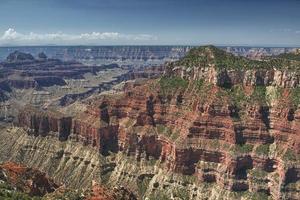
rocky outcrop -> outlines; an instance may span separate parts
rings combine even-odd
[[[136,199],[135,195],[130,191],[124,187],[116,187],[112,189],[106,187],[92,180],[92,185],[90,190],[82,190],[80,191],[65,187],[65,186],[58,185],[44,173],[36,169],[31,168],[18,164],[12,162],[8,162],[0,165],[0,179],[1,183],[0,190],[0,198],[4,199],[8,196],[14,199],[21,199],[38,198],[50,200],[69,198],[75,199],[79,198],[87,200],[128,200],[132,200]]]
[[[3,102],[7,100],[8,98],[4,93],[3,91],[0,91],[0,102]]]
[[[105,82],[102,83],[95,87],[93,87],[85,92],[81,93],[67,94],[60,98],[59,102],[61,106],[66,106],[71,104],[77,101],[85,99],[95,93],[98,93],[111,90],[113,86],[117,85],[118,84],[129,80],[142,79],[147,79],[145,78],[151,79],[156,78],[162,74],[164,68],[160,67],[152,67],[151,69],[143,70],[130,71],[127,73],[114,77],[111,81]]]
[[[141,80],[126,83],[122,93],[104,95],[83,101],[87,109],[72,119],[66,134],[71,139],[93,148],[103,156],[109,156],[111,152],[124,154],[141,164],[145,161],[154,162],[156,167],[162,170],[187,176],[193,179],[192,184],[200,187],[201,183],[214,184],[231,194],[247,191],[275,199],[288,198],[292,199],[299,194],[299,162],[300,143],[299,136],[299,111],[297,97],[298,76],[296,72],[283,70],[282,75],[274,69],[235,69],[227,68],[223,70],[214,65],[217,54],[211,54],[214,50],[205,47],[205,53],[210,53],[199,63],[192,62],[194,67],[189,65],[194,56],[187,56],[188,60],[187,66],[177,66],[171,63],[166,70],[163,78],[151,80]],[[30,110],[19,116],[20,125],[34,130],[38,134],[43,135],[49,131],[58,132],[57,123],[61,117],[57,117],[49,112],[40,117]],[[124,162],[119,166],[108,163],[104,174],[113,171],[114,176],[124,179],[135,177],[124,170]],[[168,184],[160,186],[160,182],[151,182],[154,188],[167,188]],[[160,172],[153,170],[151,175],[145,176],[154,181],[154,176]],[[196,200],[200,195],[189,191],[188,196],[194,196]],[[117,184],[121,179],[112,176],[111,181]],[[241,59],[238,63],[247,63],[248,60]],[[121,168],[122,174],[114,168]],[[225,58],[235,59],[231,55]],[[212,62],[202,67],[208,61]]]
[[[93,180],[92,188],[92,192],[90,196],[91,197],[87,197],[86,200],[113,200],[117,199],[128,200],[135,200],[136,198],[134,194],[123,187],[115,188],[113,190],[109,190],[109,189],[102,186],[94,181]]]
[[[274,112],[260,106],[248,106],[246,112],[247,120],[239,121],[232,116],[233,110],[231,106],[213,103],[203,103],[194,104],[195,109],[183,111],[182,107],[188,104],[190,98],[183,98],[184,105],[176,106],[177,100],[172,98],[167,105],[159,94],[154,92],[150,93],[148,85],[153,83],[142,84],[137,82],[133,84],[127,84],[125,91],[121,98],[104,97],[100,100],[85,102],[89,105],[86,111],[72,120],[72,128],[69,133],[70,137],[96,148],[101,154],[105,155],[109,152],[121,151],[128,155],[135,156],[137,160],[144,159],[156,159],[165,164],[166,168],[175,172],[191,176],[197,176],[201,180],[209,183],[213,182],[231,191],[259,191],[268,195],[275,194],[285,194],[281,190],[270,187],[265,188],[252,183],[249,172],[254,171],[254,179],[258,177],[255,170],[262,171],[265,177],[275,173],[282,174],[288,173],[289,165],[284,169],[277,167],[284,165],[281,157],[269,157],[270,145],[281,145],[290,149],[295,152],[299,151],[296,134],[283,133],[287,127],[283,120],[288,121],[288,118],[281,118],[281,128],[279,123],[275,122],[275,118],[269,117],[265,120],[267,114]],[[279,133],[284,135],[285,139],[279,136]],[[266,178],[270,181],[276,181],[272,178]],[[284,175],[278,180],[283,181]],[[27,124],[31,124],[30,120]],[[25,124],[21,126],[29,126]]]
[[[27,78],[13,79],[3,80],[3,84],[4,84],[11,88],[23,89],[27,89],[41,87],[49,87],[55,85],[61,86],[66,85],[66,83],[62,78],[54,76],[42,76],[44,77]],[[10,90],[9,92],[12,90],[10,89],[8,90]]]
[[[54,76],[45,76],[43,77],[35,77],[34,79],[36,82],[38,86],[43,87],[49,87],[55,85],[61,86],[66,85],[66,82],[62,78]]]
[[[34,59],[34,58],[31,54],[19,52],[20,51],[16,51],[8,55],[7,59],[5,59],[9,62],[13,62],[26,61],[33,61]]]
[[[38,54],[38,59],[42,60],[46,60],[47,59],[47,55],[43,52],[42,52]]]
[[[34,88],[38,85],[37,84],[35,80],[26,79],[28,80],[24,79],[10,79],[6,81],[10,87],[20,89],[25,89]]]
[[[32,107],[28,107],[23,110],[23,111],[19,113],[19,124],[28,128],[30,133],[32,133],[37,136],[39,135],[42,136],[47,136],[50,132],[57,133],[60,140],[66,140],[70,134],[70,132],[72,124],[72,120],[70,117],[66,117],[61,114],[62,113],[56,112],[52,112],[50,111],[46,113],[44,113]]]
[[[228,87],[240,84],[246,86],[270,86],[290,88],[294,88],[299,86],[300,82],[300,74],[291,70],[277,69],[263,70],[265,69],[249,70],[243,70],[245,69],[237,70],[229,70],[225,69],[218,71],[211,67],[204,67],[200,69],[197,67],[191,67],[179,66],[177,67],[168,69],[167,74],[171,76],[180,76],[183,78],[187,78],[191,80],[197,80],[202,79],[213,84],[223,87]]]
[[[39,87],[49,87],[55,85],[61,86],[66,85],[65,79],[82,79],[85,77],[83,75],[87,73],[95,74],[100,71],[110,69],[117,68],[120,66],[113,64],[102,66],[86,66],[80,63],[72,61],[65,62],[55,59],[47,59],[47,56],[44,54],[39,54],[39,58],[35,60],[32,55],[23,53],[16,51],[8,56],[7,61],[0,63],[3,65],[3,69],[1,69],[1,76],[3,72],[3,77],[0,76],[0,81],[3,81],[13,88],[22,89],[27,89]]]
[[[4,181],[10,185],[17,188],[20,191],[30,195],[31,196],[43,196],[47,193],[50,193],[55,191],[58,187],[58,185],[53,182],[53,180],[48,177],[43,173],[38,170],[30,168],[25,167],[14,163],[9,162],[1,165],[0,166],[0,174],[2,174],[1,179],[3,181]]]
[[[11,89],[9,85],[6,81],[2,80],[2,82],[0,79],[0,102],[4,102],[5,101],[9,99],[7,98],[9,98],[7,94],[12,91],[11,90]]]

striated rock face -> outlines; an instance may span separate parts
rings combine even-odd
[[[50,76],[46,77],[35,77],[34,79],[36,82],[38,86],[43,87],[51,87],[49,86],[57,85],[61,86],[66,85],[66,82],[62,78],[54,76]]]
[[[34,88],[38,85],[37,84],[35,80],[27,80],[15,79],[11,79],[6,81],[10,87],[16,88],[19,89],[25,89]]]
[[[100,176],[110,173],[111,167],[115,166],[110,161],[98,154],[95,149],[77,142],[71,139],[61,142],[52,137],[38,137],[27,134],[23,129],[11,127],[5,130],[1,129],[0,133],[2,140],[0,142],[0,161],[11,160],[6,164],[0,166],[0,181],[2,180],[9,185],[13,184],[7,181],[8,175],[7,171],[2,171],[3,166],[8,169],[12,176],[13,180],[16,180],[20,187],[15,189],[11,188],[12,193],[19,191],[29,195],[31,190],[27,190],[27,184],[33,187],[31,180],[39,180],[42,178],[36,179],[37,175],[42,175],[42,177],[53,177],[56,183],[54,187],[55,191],[51,190],[46,193],[41,194],[42,199],[53,200],[69,198],[74,199],[95,199],[105,197],[111,197],[116,200],[129,199],[136,199],[134,193],[126,187],[120,185],[111,187],[107,185],[103,185],[105,178]],[[40,183],[34,186],[40,188],[45,185]],[[0,191],[2,191],[3,184],[0,184]],[[33,169],[24,166],[22,165],[31,166]],[[42,172],[48,172],[47,176]],[[14,164],[16,163],[21,163],[24,165]],[[1,200],[3,193],[0,193]],[[51,178],[49,181],[53,182]],[[35,169],[41,170],[41,172]]]
[[[23,89],[27,89],[39,87],[47,87],[55,85],[61,86],[66,85],[66,82],[62,78],[54,76],[45,76],[41,77],[36,77],[32,79],[10,79],[3,81],[12,88]]]
[[[92,185],[89,190],[76,190],[62,186],[57,185],[53,180],[37,169],[29,168],[25,166],[11,162],[8,162],[0,165],[0,179],[1,183],[0,190],[0,198],[6,199],[8,196],[14,199],[35,199],[35,198],[51,200],[70,198],[71,199],[99,200],[132,200],[136,199],[135,195],[124,187],[116,187],[111,189],[92,180]]]
[[[158,69],[156,68],[145,70],[130,71],[130,72],[123,74],[114,78],[113,80],[99,84],[97,87],[93,87],[85,92],[83,93],[67,94],[60,98],[60,105],[62,106],[66,106],[71,104],[75,102],[86,98],[97,92],[107,91],[111,89],[115,85],[125,81],[137,79],[148,78],[153,78],[157,77],[162,73],[163,69],[159,67]]]
[[[57,185],[43,173],[35,169],[25,167],[14,163],[9,162],[2,165],[0,165],[0,174],[2,174],[1,180],[2,179],[6,182],[15,187],[20,191],[30,195],[33,196],[43,196],[47,193],[50,193],[54,191],[58,188],[58,185]]]
[[[92,192],[90,196],[91,197],[87,197],[86,200],[113,200],[117,199],[128,200],[134,200],[136,199],[135,195],[123,187],[117,188],[112,189],[114,190],[108,190],[108,188],[106,188],[95,182],[93,182],[92,187]]]
[[[26,134],[24,130],[17,128],[11,128],[7,130],[1,130],[1,138],[5,139],[1,141],[1,161],[12,161],[17,163],[21,163],[27,166],[39,169],[40,171],[45,172],[54,179],[56,183],[64,183],[68,188],[87,189],[91,186],[92,180],[100,180],[101,158],[96,150],[88,146],[83,146],[82,144],[74,142],[73,140],[69,140],[62,142],[52,137],[38,137]]]
[[[300,180],[299,176],[300,130],[299,92],[298,88],[299,76],[295,71],[282,68],[281,73],[268,65],[274,61],[261,61],[253,63],[248,60],[238,58],[238,65],[247,63],[253,65],[268,66],[262,69],[234,68],[228,67],[228,63],[223,63],[224,59],[230,63],[236,64],[235,58],[211,47],[206,47],[176,63],[168,66],[163,77],[159,79],[126,83],[122,93],[104,95],[83,101],[88,109],[66,121],[62,121],[65,115],[59,116],[47,111],[43,116],[36,114],[40,111],[27,110],[19,115],[19,125],[33,130],[38,135],[46,135],[50,131],[59,133],[58,120],[64,133],[70,139],[84,144],[94,149],[102,155],[107,156],[111,153],[125,154],[122,161],[116,160],[107,164],[102,176],[110,173],[110,183],[115,185],[119,183],[128,184],[140,192],[139,197],[145,197],[169,187],[173,188],[165,192],[175,198],[179,196],[176,191],[183,186],[170,177],[165,177],[162,173],[180,174],[184,177],[188,177],[193,180],[182,181],[183,185],[189,183],[185,188],[186,192],[184,199],[202,199],[201,195],[206,192],[211,195],[211,199],[223,199],[222,194],[227,195],[225,199],[235,199],[234,193],[245,195],[244,199],[266,198],[279,199],[297,199]],[[137,166],[139,175],[127,170],[130,165],[123,162],[133,157]],[[145,193],[144,188],[138,188],[138,184],[133,184],[131,179],[143,182],[147,180],[148,186]],[[154,167],[148,172],[141,167],[145,162],[155,162]],[[221,60],[216,57],[220,54],[223,56]],[[224,69],[217,65],[220,61]],[[194,63],[195,58],[201,61]]]
[[[258,192],[275,197],[285,195],[285,191],[281,189],[288,186],[283,183],[299,182],[298,177],[288,182],[292,169],[299,169],[293,160],[287,164],[284,160],[288,150],[292,152],[299,152],[299,136],[290,129],[290,124],[297,123],[297,118],[290,123],[287,116],[279,118],[281,122],[277,123],[278,118],[274,118],[273,109],[269,110],[260,106],[248,106],[245,114],[247,118],[245,121],[236,119],[232,116],[234,111],[232,107],[214,102],[206,103],[189,103],[194,107],[190,110],[186,107],[190,98],[184,98],[182,105],[176,105],[178,98],[171,99],[169,104],[157,93],[149,92],[149,85],[145,84],[127,84],[125,94],[117,98],[109,96],[93,102],[86,102],[90,105],[86,111],[72,120],[72,127],[67,134],[76,140],[96,148],[101,153],[105,155],[109,152],[121,151],[128,155],[135,156],[137,160],[154,158],[165,164],[166,169],[179,173],[191,176],[196,176],[200,181],[217,184],[230,191],[251,191]],[[278,187],[262,186],[252,181],[257,181],[257,173],[263,173],[266,182],[278,183]],[[278,148],[282,150],[272,150],[271,148]],[[272,177],[278,175],[278,180]],[[294,132],[298,130],[294,125]],[[264,120],[267,114],[268,120]],[[28,126],[25,122],[22,126]],[[28,120],[27,124],[32,123]],[[22,115],[19,120],[22,121]]]
[[[6,82],[10,87],[15,88],[22,89],[26,89],[38,87],[48,87],[56,85],[61,86],[66,85],[65,79],[84,79],[84,74],[89,73],[95,74],[97,72],[108,69],[118,68],[118,65],[114,64],[107,65],[103,66],[86,66],[80,63],[72,61],[64,62],[60,60],[54,59],[48,59],[44,53],[40,53],[37,60],[32,55],[16,51],[8,56],[6,61],[0,63],[1,67],[0,72],[0,81]]]
[[[206,81],[219,86],[224,87],[229,87],[234,85],[241,84],[245,86],[270,86],[290,88],[298,87],[300,83],[300,77],[299,73],[290,70],[278,69],[272,69],[264,70],[266,69],[248,70],[243,69],[237,70],[233,70],[223,69],[219,71],[214,68],[210,67],[204,67],[200,69],[197,67],[191,67],[179,66],[177,67],[168,69],[167,74],[170,76],[178,76],[192,80],[204,79]]]
[[[51,132],[55,132],[58,133],[58,136],[60,140],[66,140],[69,136],[72,124],[72,119],[69,117],[65,117],[61,115],[61,114],[57,112],[53,113],[49,112],[46,114],[35,109],[36,108],[28,107],[23,110],[23,111],[19,113],[19,125],[28,127],[30,132],[37,136],[39,135],[44,136],[48,135],[50,131]],[[31,115],[28,114],[31,113]]]

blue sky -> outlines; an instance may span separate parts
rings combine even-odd
[[[81,45],[138,44],[169,44],[198,45],[205,44],[228,45],[250,45],[273,46],[300,46],[300,0],[0,0],[0,45],[28,45],[51,44],[68,44]]]

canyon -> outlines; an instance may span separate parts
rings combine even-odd
[[[8,54],[18,50],[22,52],[26,52],[36,56],[41,52],[43,52],[51,58],[67,61],[75,60],[80,62],[109,64],[118,62],[121,65],[126,65],[130,64],[137,65],[144,65],[149,66],[157,64],[162,64],[167,61],[172,61],[180,59],[188,53],[190,49],[196,46],[133,46],[128,46],[41,46],[33,47],[35,46],[23,47],[0,47],[0,60],[5,60]],[[297,48],[277,47],[260,47],[238,46],[218,46],[220,48],[236,55],[242,56],[254,59],[259,59],[263,57],[287,53],[294,51]]]
[[[115,65],[89,66],[74,62],[49,59],[42,55],[37,59],[21,54],[22,61],[18,58],[19,52],[12,54],[6,62],[1,64],[3,74],[0,90],[0,98],[2,102],[14,103],[17,90],[53,91],[66,86],[75,87],[77,79],[94,81],[93,77],[114,69],[118,75],[112,76],[110,80],[97,83],[97,87],[85,88],[79,93],[62,94],[51,96],[49,100],[37,103],[23,102],[12,111],[13,123],[3,123],[0,128],[0,161],[20,163],[46,173],[54,181],[70,189],[92,190],[94,197],[103,193],[110,199],[117,199],[106,188],[116,188],[116,193],[121,190],[127,199],[300,199],[300,134],[300,89],[299,61],[290,59],[290,53],[267,57],[263,60],[251,60],[245,57],[237,56],[213,46],[204,46],[191,49],[185,56],[175,61],[170,61],[163,65],[132,70]]]

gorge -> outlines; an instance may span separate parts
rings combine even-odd
[[[55,192],[61,184],[72,191],[78,189],[100,193],[114,198],[143,199],[298,199],[300,194],[300,134],[300,88],[300,63],[296,53],[287,53],[277,56],[267,57],[263,60],[253,60],[232,54],[212,46],[202,46],[190,50],[183,58],[156,67],[133,71],[127,69],[110,83],[112,87],[78,97],[70,94],[50,103],[33,105],[29,103],[20,105],[20,109],[11,114],[15,117],[13,123],[1,124],[0,161],[17,163],[45,172],[56,183]],[[54,85],[61,87],[68,85],[70,78],[78,77],[82,79],[86,73],[97,73],[103,70],[111,70],[119,66],[110,65],[100,68],[96,66],[82,66],[78,63],[60,64],[58,60],[39,61],[44,67],[40,69],[31,56],[28,61],[28,71],[14,62],[3,63],[3,72],[12,77],[16,77],[16,71],[26,78],[26,83],[3,77],[0,90],[0,100],[5,102],[14,97],[11,95],[14,88],[48,88]],[[42,73],[50,62],[56,62],[54,70],[48,66],[46,78]],[[92,195],[83,192],[78,198],[93,199]],[[113,189],[116,194],[110,194],[105,187]],[[48,71],[54,71],[50,79]],[[43,194],[43,199],[52,198]],[[114,85],[119,87],[111,92]],[[100,82],[97,89],[103,86]],[[32,70],[33,66],[40,70]]]

